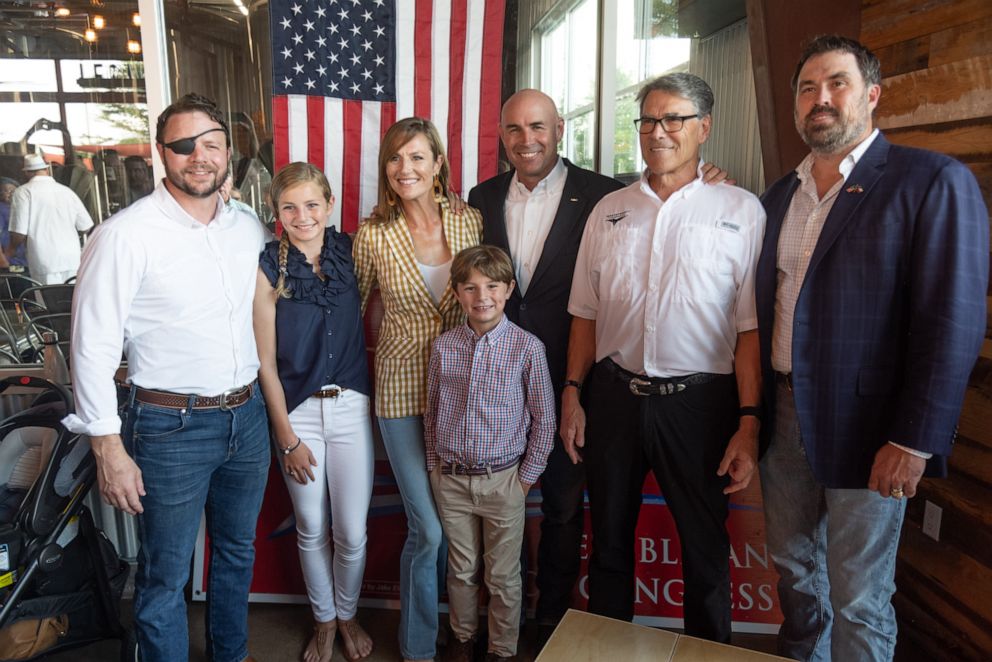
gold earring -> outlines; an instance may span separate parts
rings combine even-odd
[[[440,203],[444,198],[443,188],[442,187],[438,175],[435,175],[433,183],[434,202]]]
[[[391,189],[387,187],[385,194],[386,202],[388,206],[392,207],[396,207],[396,199]]]

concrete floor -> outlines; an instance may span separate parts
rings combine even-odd
[[[250,639],[248,648],[258,662],[291,662],[299,660],[310,636],[312,626],[310,608],[304,605],[251,604],[249,616]],[[358,618],[375,642],[375,648],[367,662],[396,662],[401,659],[396,638],[399,611],[376,609],[361,609]],[[48,656],[44,660],[52,662],[113,662],[119,659],[119,643],[114,640],[106,640],[81,648]],[[204,647],[203,618],[203,602],[189,605],[189,619],[191,650],[190,662],[207,662]],[[521,633],[518,655],[519,662],[532,662],[536,656],[537,630],[529,621]],[[734,635],[734,643],[739,646],[765,652],[774,652],[774,637],[765,635]],[[125,600],[122,604],[122,621],[130,623],[131,601]],[[346,661],[339,644],[333,658],[333,662]]]

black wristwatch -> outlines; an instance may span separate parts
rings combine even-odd
[[[739,417],[752,416],[756,418],[760,421],[762,418],[762,412],[761,407],[757,406],[744,406],[739,408]]]
[[[566,380],[563,388],[572,387],[576,388],[577,391],[581,392],[582,388],[582,384],[575,380]]]

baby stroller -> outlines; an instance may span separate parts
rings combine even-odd
[[[72,408],[72,396],[66,388],[42,378],[12,377],[0,380],[0,394],[13,385],[41,390],[29,408],[0,422],[0,662],[34,659],[45,654],[107,638],[121,639],[121,660],[138,660],[137,647],[133,634],[122,626],[119,619],[119,603],[130,566],[120,560],[112,544],[95,525],[91,513],[82,502],[97,478],[88,438],[68,432],[59,422]],[[31,464],[42,467],[40,474],[28,482],[38,471],[31,471]]]

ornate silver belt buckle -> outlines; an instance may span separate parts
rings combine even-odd
[[[642,392],[638,389],[641,387],[650,387],[650,381],[637,378],[632,378],[628,385],[630,390],[632,394],[640,396],[645,396],[649,394]]]

